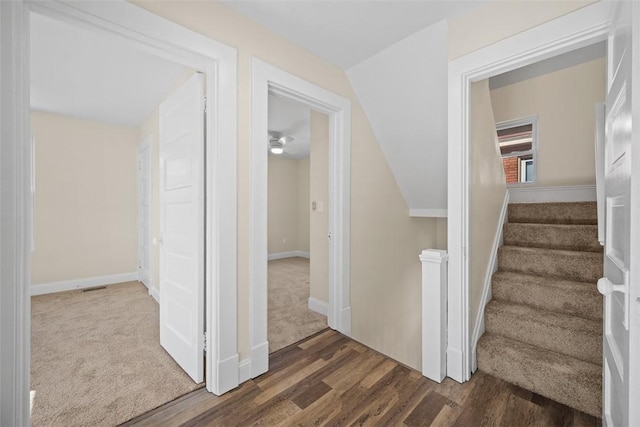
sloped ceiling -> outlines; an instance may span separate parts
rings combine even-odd
[[[351,68],[346,72],[367,115],[379,143],[406,201],[412,216],[446,216],[447,190],[447,23],[442,21],[419,31]]]

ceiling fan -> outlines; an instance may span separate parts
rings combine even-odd
[[[268,131],[269,139],[269,146],[271,153],[276,154],[282,154],[284,151],[284,147],[287,143],[292,142],[295,138],[289,135],[285,135],[281,132],[275,131]]]

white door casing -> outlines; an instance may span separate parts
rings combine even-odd
[[[268,97],[270,93],[286,99],[291,99],[306,105],[329,116],[329,200],[328,205],[329,237],[329,295],[327,319],[330,327],[348,336],[351,332],[350,281],[350,155],[351,133],[351,104],[349,100],[255,58],[252,58],[252,95],[251,190],[251,269],[250,273],[251,311],[251,367],[249,377],[254,378],[268,370],[267,311],[267,171]]]
[[[153,285],[151,279],[151,273],[152,269],[151,264],[152,239],[151,224],[152,192],[151,181],[152,171],[151,148],[151,134],[140,145],[138,149],[137,163],[138,171],[138,268],[138,280],[144,284],[151,292]]]
[[[204,188],[204,83],[202,74],[196,73],[179,89],[160,105],[159,115],[160,163],[160,189],[159,193],[160,221],[160,343],[195,382],[202,383],[204,372],[204,260],[205,211]]]
[[[30,60],[28,54],[30,13],[37,13],[130,40],[141,48],[192,68],[206,71],[206,88],[211,112],[205,117],[208,124],[206,160],[210,173],[207,177],[207,204],[210,214],[207,219],[207,271],[217,274],[207,274],[208,301],[207,308],[208,339],[207,364],[207,390],[220,395],[238,385],[236,268],[237,264],[237,173],[237,51],[233,48],[160,17],[126,1],[100,2],[77,2],[63,1],[31,2],[17,0],[10,2],[0,2],[0,43],[2,54],[0,65],[0,84],[2,88],[0,124],[0,170],[3,184],[0,190],[0,211],[2,218],[0,230],[1,254],[0,308],[3,320],[0,327],[4,355],[0,359],[0,425],[27,425],[29,421],[30,299],[29,290],[30,278],[29,274],[31,227],[25,219],[30,216],[29,192],[30,162],[29,143],[29,78]]]
[[[629,2],[616,2],[608,44],[608,77],[605,126],[606,131],[604,161],[605,189],[605,226],[604,277],[598,281],[598,290],[604,295],[603,390],[603,426],[635,426],[640,422],[636,408],[640,399],[640,382],[637,378],[639,353],[631,347],[631,338],[634,334],[637,340],[639,327],[638,319],[631,319],[632,296],[638,293],[638,281],[632,274],[631,260],[635,258],[636,263],[640,262],[640,258],[632,256],[638,248],[638,236],[637,199],[632,202],[632,185],[637,186],[638,173],[633,174],[633,151],[637,151],[639,131],[632,126],[634,110],[639,110],[636,86],[640,81],[632,79],[634,68],[633,57],[638,55],[640,45],[633,46],[633,33],[640,30],[640,5]],[[632,146],[632,140],[636,145],[636,150]],[[636,218],[632,221],[634,210]]]

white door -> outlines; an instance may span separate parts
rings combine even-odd
[[[197,72],[180,89],[161,104],[159,117],[160,157],[160,336],[161,344],[193,380],[198,383],[203,381],[204,319],[204,208],[204,91],[203,76]]]
[[[604,337],[603,424],[610,427],[639,426],[638,408],[640,403],[640,379],[640,354],[637,343],[639,329],[638,296],[638,276],[633,274],[640,261],[638,254],[639,242],[638,181],[638,162],[632,158],[632,140],[635,139],[635,150],[639,150],[638,129],[632,129],[632,115],[638,113],[638,88],[632,86],[640,84],[637,78],[632,82],[632,64],[637,58],[639,45],[631,40],[638,39],[638,34],[632,34],[632,30],[638,32],[640,21],[638,13],[640,5],[629,2],[618,2],[615,6],[615,13],[608,46],[609,58],[608,92],[606,102],[606,134],[604,166],[605,170],[605,238],[604,277],[598,281],[598,288],[604,295]]]
[[[138,280],[142,282],[148,289],[151,289],[151,218],[150,214],[151,210],[151,159],[150,136],[140,146],[138,150],[138,254]]]

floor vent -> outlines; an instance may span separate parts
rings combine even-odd
[[[89,292],[99,290],[103,290],[107,288],[106,286],[98,286],[96,287],[86,288],[82,289],[82,292]]]

